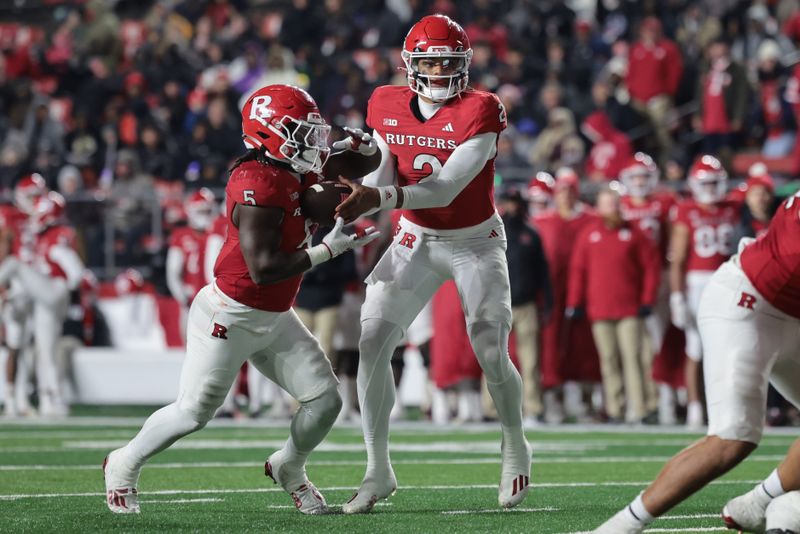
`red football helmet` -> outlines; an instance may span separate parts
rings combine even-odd
[[[551,174],[545,172],[538,172],[530,181],[528,185],[528,195],[531,215],[535,215],[551,208],[553,204],[553,200],[555,181]]]
[[[63,218],[66,206],[66,202],[64,198],[60,193],[54,191],[50,191],[36,199],[31,219],[31,227],[37,233],[58,222]]]
[[[190,195],[185,202],[185,209],[190,227],[197,230],[206,230],[210,225],[214,217],[217,208],[214,195],[208,188],[201,188]]]
[[[330,151],[328,144],[328,135],[331,128],[321,116],[317,105],[311,96],[304,90],[294,86],[277,84],[263,87],[249,97],[242,110],[242,127],[245,146],[251,149],[263,149],[266,156],[272,159],[290,164],[295,171],[301,173],[321,171]]]
[[[467,34],[460,25],[445,15],[437,15],[425,16],[409,30],[404,42],[404,48],[401,55],[406,67],[409,87],[416,93],[436,102],[443,102],[463,92],[468,87],[468,70],[473,54]],[[426,59],[434,61],[441,66],[441,74],[427,74],[420,71],[420,64]]]
[[[33,214],[35,204],[36,200],[47,192],[47,187],[44,179],[39,173],[33,173],[22,178],[14,187],[14,201],[18,209],[29,215]]]
[[[567,189],[571,190],[574,194],[578,194],[579,190],[579,185],[580,179],[575,170],[569,167],[561,167],[556,172],[554,186],[554,192],[561,190]]]
[[[727,174],[721,163],[716,157],[709,155],[701,155],[694,163],[690,169],[688,175],[688,183],[694,199],[703,204],[712,204],[718,202],[724,198],[727,190]]]
[[[645,197],[654,191],[657,186],[659,178],[659,171],[657,166],[650,156],[642,152],[637,152],[630,160],[620,172],[619,179],[625,189],[626,193],[634,197],[641,198]]]

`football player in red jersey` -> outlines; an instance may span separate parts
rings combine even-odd
[[[33,329],[36,351],[36,369],[40,401],[39,410],[42,415],[66,415],[66,408],[60,390],[55,362],[56,345],[61,333],[68,306],[69,292],[78,287],[84,272],[84,264],[75,250],[75,233],[72,227],[64,223],[65,199],[58,193],[51,191],[35,200],[31,217],[31,228],[35,235],[32,266],[23,262],[15,255],[7,256],[0,265],[0,285],[4,286],[14,281],[33,303]]]
[[[528,186],[529,216],[532,218],[547,212],[554,208],[554,193],[555,181],[551,174],[544,172],[538,172],[529,182]]]
[[[188,226],[175,229],[170,237],[166,263],[166,277],[168,287],[172,295],[183,308],[187,308],[197,294],[210,280],[206,280],[205,265],[205,259],[207,232],[211,224],[216,205],[213,193],[205,187],[189,195],[186,201],[185,206],[188,222]]]
[[[653,241],[662,257],[663,270],[659,292],[651,313],[646,319],[647,341],[650,350],[642,351],[642,356],[647,359],[643,363],[647,383],[646,392],[648,409],[653,409],[656,402],[656,394],[651,378],[651,370],[654,356],[660,352],[666,331],[669,326],[669,286],[667,254],[669,239],[669,221],[670,211],[676,203],[676,196],[670,192],[658,189],[659,179],[659,170],[652,158],[646,154],[637,152],[621,170],[619,177],[625,192],[621,199],[622,216],[627,220],[637,222],[639,227]],[[660,424],[675,424],[675,393],[668,384],[661,384],[658,407],[659,420]]]
[[[372,241],[379,235],[370,229],[360,236],[344,234],[340,219],[320,244],[309,248],[313,223],[301,214],[300,194],[326,176],[355,177],[348,160],[360,161],[360,167],[376,168],[379,157],[373,144],[361,134],[347,145],[353,148],[329,159],[328,127],[309,93],[289,85],[268,85],[251,94],[242,111],[243,138],[248,151],[233,165],[226,188],[227,236],[214,268],[215,282],[204,287],[191,303],[187,331],[187,357],[183,366],[177,401],[153,413],[137,435],[127,445],[110,453],[104,464],[107,504],[114,513],[138,513],[137,483],[143,463],[181,437],[201,429],[214,416],[245,360],[291,394],[302,406],[294,416],[286,446],[268,457],[264,472],[289,493],[300,512],[308,514],[327,513],[326,502],[305,474],[305,459],[329,432],[341,408],[336,378],[320,346],[291,309],[303,272],[344,252]],[[374,149],[370,157],[357,141]]]
[[[767,232],[757,240],[745,238],[739,244],[740,253],[726,262],[713,274],[701,298],[697,319],[704,350],[704,368],[709,421],[707,436],[669,461],[654,482],[628,506],[595,531],[599,534],[638,534],[653,520],[735,466],[755,450],[761,438],[765,419],[768,381],[794,405],[800,407],[800,296],[800,200],[799,194],[786,200],[775,215]],[[792,448],[784,463],[748,493],[727,503],[722,515],[728,527],[749,532],[800,532],[800,467],[800,445],[799,441]]]
[[[701,295],[714,271],[735,252],[734,230],[741,214],[737,203],[725,200],[727,174],[717,157],[704,155],[697,159],[689,170],[688,181],[693,198],[678,204],[671,212],[670,263],[669,271],[670,289],[670,310],[672,323],[686,332],[686,384],[688,397],[687,426],[700,428],[704,421],[701,387],[701,372],[702,348],[696,322],[697,313]]]
[[[423,17],[407,34],[401,54],[407,70],[408,87],[388,86],[376,88],[368,104],[367,125],[372,128],[383,158],[380,166],[336,209],[348,221],[377,210],[403,209],[394,240],[367,279],[367,293],[361,316],[360,362],[357,381],[368,460],[363,484],[344,508],[344,513],[364,513],[395,491],[397,483],[388,455],[389,416],[396,397],[390,364],[391,356],[410,323],[445,281],[455,279],[466,316],[469,335],[485,376],[502,425],[502,468],[499,501],[502,507],[516,507],[528,492],[531,456],[522,428],[521,378],[510,360],[507,343],[511,322],[511,307],[503,225],[493,202],[494,161],[498,135],[506,126],[506,111],[496,95],[468,88],[468,70],[472,55],[469,39],[461,26],[442,14]]]

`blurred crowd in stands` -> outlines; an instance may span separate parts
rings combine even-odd
[[[636,151],[650,153],[659,167],[663,188],[684,193],[688,168],[701,152],[718,156],[732,177],[745,178],[752,163],[763,162],[771,177],[770,193],[784,194],[800,168],[800,141],[796,135],[800,108],[800,2],[796,0],[598,0],[361,0],[238,0],[82,1],[24,0],[0,9],[0,193],[7,196],[19,180],[35,171],[67,199],[67,215],[78,232],[86,265],[106,279],[134,266],[164,294],[175,293],[166,273],[172,233],[190,225],[185,200],[204,187],[221,201],[229,164],[245,150],[240,140],[239,108],[253,90],[271,83],[289,83],[309,89],[338,137],[343,126],[363,127],[368,100],[375,86],[407,83],[399,52],[406,30],[423,15],[447,13],[465,27],[474,51],[470,74],[471,86],[496,92],[508,111],[509,127],[500,137],[496,162],[498,191],[508,214],[534,212],[542,198],[526,185],[539,171],[573,170],[568,200],[555,200],[555,209],[568,212],[619,176]],[[541,333],[530,325],[564,320],[572,247],[557,258],[557,273],[540,251],[513,249],[512,282],[517,316],[536,318],[520,326],[552,365],[544,370],[525,356],[526,375],[539,375],[542,392],[527,390],[527,415],[544,420],[543,401],[566,381],[597,382],[601,378],[596,357],[584,372],[574,364],[553,372],[552,363],[577,334],[560,326]],[[330,263],[336,274],[311,273],[299,304],[325,326],[325,342],[332,346],[338,319],[322,313],[347,301],[365,267]],[[593,389],[580,386],[556,394],[579,418],[586,415]],[[474,394],[480,376],[467,369],[472,382],[456,406],[466,421],[482,411]],[[542,237],[549,256],[547,222],[531,234],[522,224],[513,233],[528,245]],[[343,373],[354,377],[353,342],[339,341],[339,350],[350,351]],[[647,390],[633,420],[643,420],[655,407]],[[626,414],[607,404],[594,402],[610,419],[625,420]],[[429,345],[437,342],[428,331],[417,344],[427,363]],[[595,354],[587,323],[585,345],[573,350]],[[433,393],[458,385],[443,380]],[[533,351],[517,338],[515,351]],[[453,307],[445,291],[436,299]]]

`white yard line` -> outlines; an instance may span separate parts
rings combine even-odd
[[[658,521],[667,520],[672,520],[695,519],[709,519],[714,518],[718,519],[722,517],[720,513],[714,514],[700,514],[678,515],[663,516],[659,518],[658,517]]]
[[[281,488],[273,487],[256,488],[204,489],[182,490],[178,489],[145,491],[143,495],[222,494],[283,492]],[[530,485],[535,488],[563,488],[624,487],[635,486],[642,487],[648,485],[649,481],[598,482],[594,483],[586,482],[562,483],[536,483]],[[497,484],[475,484],[471,485],[415,485],[401,486],[399,491],[422,490],[451,491],[497,489]],[[0,501],[34,498],[85,497],[105,496],[105,492],[82,492],[80,493],[49,493],[27,494],[0,494]],[[712,482],[711,485],[748,485],[760,482],[756,480],[724,480]],[[352,491],[356,486],[338,486],[319,488],[323,491]]]
[[[153,500],[146,500],[140,501],[140,504],[146,505],[153,504],[174,504],[197,503],[219,502],[223,502],[226,500],[222,498],[199,498],[195,499],[175,499]]]
[[[467,515],[476,514],[499,513],[521,513],[544,512],[550,512],[559,511],[559,508],[549,507],[544,507],[540,508],[524,508],[502,509],[467,510],[452,510],[439,512],[443,515]]]

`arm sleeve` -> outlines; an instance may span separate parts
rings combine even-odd
[[[568,284],[567,307],[578,307],[585,305],[585,297],[586,271],[585,267],[586,257],[586,249],[584,235],[581,233],[576,242],[574,252],[570,262]]]
[[[188,302],[188,296],[184,288],[182,277],[183,266],[185,260],[183,251],[178,247],[173,246],[168,249],[166,264],[166,280],[168,288],[173,297],[182,305]]]
[[[381,162],[377,168],[363,178],[362,183],[364,186],[375,187],[393,185],[396,180],[396,171],[395,160],[390,150],[388,145],[378,132],[374,131],[373,136],[376,141],[382,156]]]
[[[221,235],[215,234],[210,234],[207,239],[205,250],[204,263],[204,273],[206,282],[209,283],[214,279],[214,266],[224,243],[224,239]]]
[[[50,250],[49,257],[54,263],[58,264],[67,276],[67,283],[70,290],[77,288],[80,283],[84,270],[84,266],[82,261],[77,253],[72,247],[65,245],[55,245]]]
[[[417,209],[441,207],[449,205],[480,171],[496,152],[497,133],[487,132],[472,137],[457,147],[452,153],[436,177],[432,180],[402,187],[404,198],[402,208],[407,209]]]

